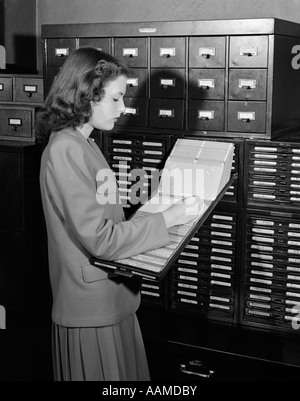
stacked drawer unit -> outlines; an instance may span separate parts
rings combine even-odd
[[[244,141],[237,139],[232,140],[223,139],[221,140],[233,142],[235,147],[232,168],[232,173],[238,173],[238,178],[226,192],[218,207],[217,211],[212,212],[210,216],[181,254],[169,275],[169,291],[170,297],[168,306],[174,310],[184,310],[209,319],[233,322],[237,321],[238,315],[238,291],[240,256],[236,251],[240,246],[240,239],[237,234],[240,230],[242,188]],[[212,137],[205,140],[217,140]]]
[[[210,136],[273,139],[274,132],[300,120],[299,112],[300,100],[296,89],[300,83],[300,78],[294,58],[299,41],[300,29],[298,24],[271,18],[262,19],[158,22],[97,24],[47,25],[42,26],[42,35],[44,43],[44,66],[45,88],[47,92],[57,72],[69,53],[78,47],[90,45],[107,51],[124,61],[133,69],[133,76],[128,79],[128,88],[125,100],[126,111],[118,123],[118,130],[136,129],[145,132],[156,130],[171,132],[199,133]]]
[[[280,329],[297,333],[293,327],[297,326],[300,301],[300,218],[299,212],[300,190],[300,146],[299,142],[259,141],[246,141],[245,154],[246,169],[245,174],[245,200],[247,204],[245,225],[247,229],[245,240],[245,246],[243,284],[244,295],[241,307],[241,318],[245,324],[256,324],[267,327],[276,327]]]
[[[236,301],[236,294],[238,279],[239,256],[236,250],[239,249],[239,240],[237,234],[239,230],[238,214],[230,211],[223,211],[213,211],[210,216],[189,243],[180,255],[171,272],[171,282],[172,294],[171,307],[175,309],[186,310],[213,319],[233,322],[237,317],[236,313],[238,305]]]
[[[300,309],[300,215],[296,213],[281,213],[249,210],[247,216],[247,238],[243,306],[243,320],[264,326],[272,326],[291,331],[298,327],[298,320]]]
[[[16,75],[0,74],[0,103],[1,107],[0,112],[0,139],[5,140],[9,140],[35,142],[34,127],[35,112],[38,106],[42,104],[44,100],[44,94],[43,79],[41,76],[21,75]]]
[[[159,182],[160,172],[167,154],[170,148],[170,138],[166,136],[145,135],[133,133],[123,134],[125,133],[113,133],[104,135],[104,153],[116,177],[120,193],[120,197],[125,213],[128,217],[139,207],[148,200],[150,194],[156,190]]]
[[[159,135],[145,135],[133,133],[112,133],[104,136],[104,153],[115,175],[119,189],[120,197],[124,210],[126,216],[129,217],[137,208],[141,206],[157,188],[163,163],[170,148],[170,140],[169,136]],[[143,301],[154,305],[165,306],[166,302],[166,279],[159,282],[154,282],[143,278],[141,284],[141,292]]]
[[[245,193],[248,205],[251,206],[263,205],[267,207],[271,205],[284,207],[286,209],[292,209],[297,208],[300,202],[300,147],[299,143],[276,142],[254,142],[248,141],[246,148],[248,153],[246,157],[249,161],[247,171],[248,175],[247,182],[248,193]]]

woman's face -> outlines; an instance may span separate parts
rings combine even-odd
[[[104,97],[98,102],[91,102],[92,114],[91,118],[89,122],[92,127],[101,130],[108,131],[113,129],[115,123],[120,116],[125,111],[125,107],[123,99],[126,91],[126,86],[127,78],[124,76],[118,76],[117,78],[109,82],[104,88],[105,92]]]

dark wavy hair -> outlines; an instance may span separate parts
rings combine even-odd
[[[104,52],[91,47],[83,47],[76,50],[69,55],[55,79],[43,106],[36,115],[35,124],[35,134],[38,142],[46,143],[52,131],[57,131],[64,128],[79,126],[89,121],[92,113],[90,101],[99,102],[104,96],[106,84],[110,81],[121,75],[130,76],[131,72],[129,68],[119,60],[112,56]]]

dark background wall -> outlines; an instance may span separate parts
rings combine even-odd
[[[37,61],[38,56],[37,47],[37,33],[39,29],[37,29],[37,0],[0,0],[0,44],[5,46],[6,52],[6,63],[13,69],[17,66],[26,71],[36,71],[38,62]]]

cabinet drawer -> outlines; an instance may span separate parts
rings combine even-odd
[[[116,124],[118,126],[123,126],[127,125],[133,127],[145,127],[147,123],[147,99],[137,98],[128,98],[124,98],[125,107],[125,111],[123,115],[119,118]]]
[[[225,68],[225,37],[193,37],[189,39],[189,68]]]
[[[147,67],[147,38],[115,38],[115,56],[119,59],[126,63],[129,67]]]
[[[132,68],[132,73],[130,77],[128,77],[126,87],[126,92],[125,96],[128,97],[137,97],[142,98],[146,97],[147,93],[147,70],[144,68]]]
[[[0,101],[12,101],[13,99],[13,81],[11,77],[8,78],[4,77],[0,77]]]
[[[184,101],[179,99],[150,99],[150,127],[156,128],[179,129],[183,129],[184,113]]]
[[[47,66],[58,67],[62,66],[69,54],[73,52],[76,48],[76,43],[75,38],[69,39],[70,38],[66,38],[64,39],[48,39],[47,42]]]
[[[234,100],[266,100],[267,84],[267,69],[229,69],[229,99]]]
[[[189,129],[209,131],[224,131],[224,102],[220,101],[202,101],[190,100],[189,105]]]
[[[0,139],[19,140],[34,141],[33,127],[34,117],[34,108],[18,108],[2,108],[0,111]]]
[[[262,133],[265,132],[266,116],[266,102],[255,102],[229,101],[228,104],[228,131],[235,132],[258,132]]]
[[[150,91],[151,97],[168,98],[184,98],[185,80],[185,73],[184,69],[152,69],[150,78],[151,82]]]
[[[230,38],[230,46],[229,67],[247,67],[266,68],[268,64],[268,36],[237,36]]]
[[[44,99],[43,86],[43,79],[41,78],[18,77],[17,77],[16,76],[15,83],[15,101],[20,102],[25,102],[42,103]]]
[[[225,87],[225,69],[189,69],[189,97],[196,99],[224,99]]]
[[[151,67],[162,67],[183,68],[185,65],[185,39],[182,37],[170,38],[166,37],[164,38],[151,38]]]

